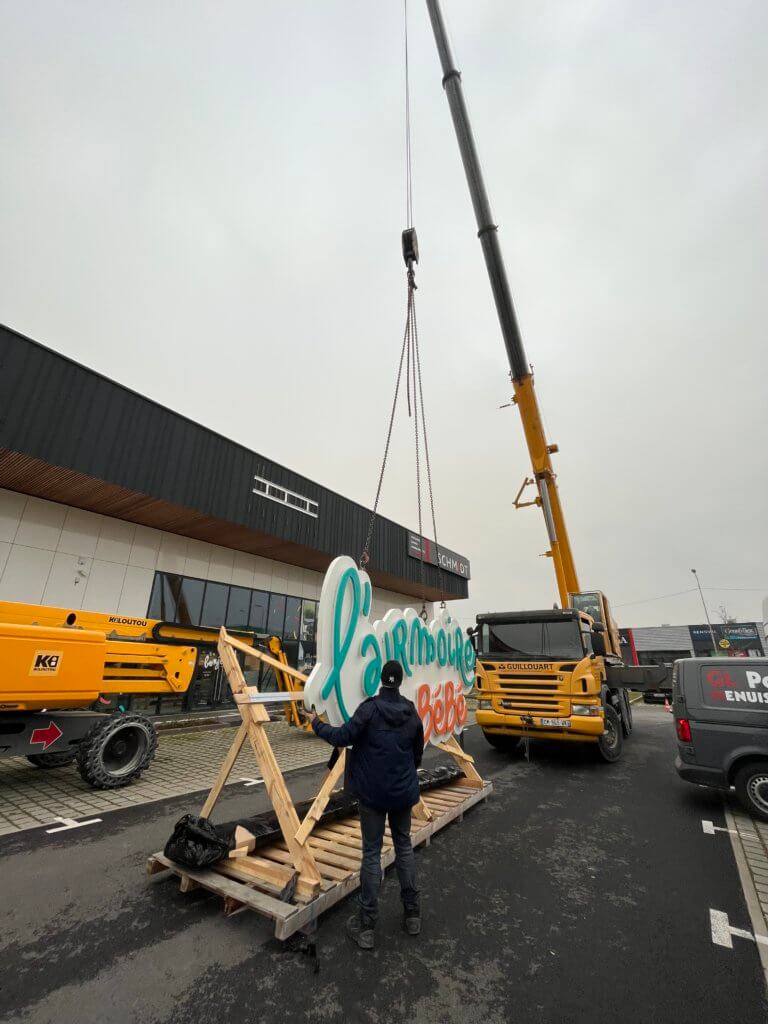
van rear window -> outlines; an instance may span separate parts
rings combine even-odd
[[[755,665],[744,664],[737,667],[723,666],[701,666],[700,671],[700,682],[703,706],[711,707],[768,711],[768,664],[762,662]]]

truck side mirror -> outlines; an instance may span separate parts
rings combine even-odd
[[[592,637],[592,644],[594,653],[600,656],[605,656],[606,652],[605,641],[603,635],[601,635],[604,630],[599,631],[595,630]]]

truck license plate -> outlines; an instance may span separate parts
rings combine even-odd
[[[541,727],[566,728],[570,728],[572,722],[568,719],[548,718],[541,718]]]

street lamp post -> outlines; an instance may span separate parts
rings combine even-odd
[[[705,602],[702,589],[696,569],[690,569],[696,580],[709,629],[712,643],[713,655],[717,654],[717,646],[713,629],[709,616],[708,610]]]

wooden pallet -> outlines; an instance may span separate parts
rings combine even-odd
[[[301,823],[263,726],[269,721],[263,705],[264,696],[246,683],[234,650],[253,656],[252,649],[240,643],[221,629],[218,650],[243,721],[200,813],[209,818],[246,739],[250,742],[282,833],[282,839],[255,850],[252,854],[226,859],[206,869],[191,869],[173,862],[162,853],[151,855],[146,868],[150,876],[169,870],[179,876],[182,893],[201,887],[222,897],[226,915],[250,908],[275,921],[275,936],[281,940],[313,926],[319,915],[359,887],[362,846],[361,827],[357,815],[323,824],[320,819],[343,774],[346,754],[343,750],[327,776],[304,819]],[[431,836],[454,820],[462,820],[464,812],[489,795],[493,787],[478,775],[471,756],[464,752],[454,738],[438,747],[455,759],[465,775],[442,787],[425,791],[413,810],[411,831],[413,846],[429,843]],[[385,830],[381,864],[385,868],[395,861],[389,828]],[[293,669],[288,670],[300,679],[306,678]],[[303,699],[299,690],[290,699]]]
[[[277,843],[255,850],[255,857],[275,871],[275,886],[265,886],[261,878],[248,878],[246,869],[230,866],[254,859],[249,856],[207,869],[190,869],[177,864],[160,853],[150,856],[147,866],[149,876],[170,870],[181,879],[181,891],[186,892],[201,887],[223,898],[224,913],[230,915],[247,909],[254,910],[274,921],[275,936],[282,941],[313,924],[322,913],[356,890],[360,883],[359,868],[362,844],[359,818],[354,816],[315,828],[309,843],[313,851],[321,877],[321,892],[310,900],[294,894],[293,900],[281,899],[278,894],[279,879],[290,876],[289,854],[285,843]],[[461,820],[467,810],[487,797],[493,788],[488,782],[481,788],[468,787],[459,781],[425,792],[423,799],[432,816],[432,820],[413,819],[411,831],[413,846],[428,845],[434,834],[455,820]],[[387,829],[382,854],[382,868],[394,863],[394,850]]]

